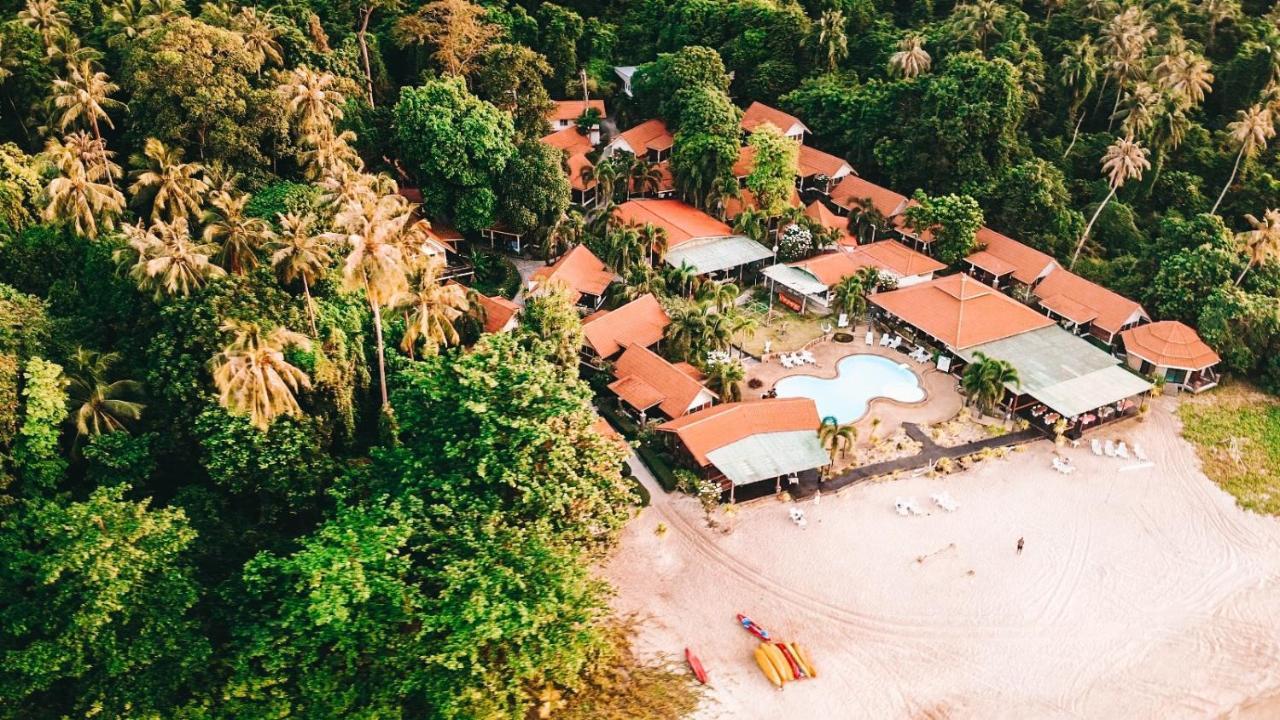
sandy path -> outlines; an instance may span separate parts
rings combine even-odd
[[[1048,442],[946,479],[917,478],[859,486],[805,507],[811,523],[805,531],[792,526],[782,506],[770,499],[740,510],[732,534],[708,531],[695,501],[654,492],[654,504],[627,527],[621,550],[604,571],[617,586],[616,608],[648,619],[639,641],[641,649],[677,655],[687,643],[699,652],[712,677],[713,695],[703,717],[896,718],[1203,718],[1257,712],[1256,699],[1280,695],[1280,522],[1243,512],[1199,472],[1192,448],[1178,437],[1169,399],[1147,419],[1107,432],[1142,444],[1156,467],[1126,470],[1135,463],[1092,456],[1085,448],[1067,451],[1081,470],[1067,477],[1050,470]],[[733,624],[736,612],[746,612],[782,639],[799,639],[810,646],[823,677],[776,691],[763,680],[751,660],[752,639]],[[902,519],[891,510],[896,496],[914,496],[923,506],[931,493],[946,489],[962,506],[957,513]],[[1027,538],[1022,557],[1013,552],[1018,536]],[[653,530],[660,521],[670,528],[661,538]]]

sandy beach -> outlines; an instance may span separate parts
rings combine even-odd
[[[641,618],[641,651],[678,657],[687,644],[700,654],[712,680],[701,718],[1160,718],[1272,718],[1280,692],[1280,520],[1245,512],[1200,472],[1193,448],[1179,437],[1173,398],[1159,400],[1146,422],[1131,421],[1100,433],[1141,444],[1154,465],[1092,455],[1086,445],[1063,451],[1079,468],[1065,477],[1050,468],[1051,444],[1043,441],[959,475],[866,483],[803,505],[810,525],[800,530],[787,518],[787,506],[770,498],[739,508],[730,533],[707,529],[696,501],[651,488],[655,502],[629,524],[619,551],[602,571],[618,587],[615,608]],[[779,638],[807,643],[822,677],[776,690],[763,679],[751,657],[754,640],[734,623],[737,612],[745,612]],[[896,497],[913,496],[929,515],[901,518],[892,509]],[[928,499],[943,490],[961,504],[955,513],[945,513]],[[1026,538],[1023,554],[1014,552],[1018,537]]]

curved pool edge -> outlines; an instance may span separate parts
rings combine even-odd
[[[922,373],[918,372],[907,363],[896,362],[896,358],[872,352],[859,351],[840,356],[835,360],[829,374],[826,368],[813,368],[824,371],[822,375],[806,372],[798,372],[775,379],[770,386],[770,391],[776,390],[777,385],[784,380],[795,377],[809,377],[821,380],[834,380],[840,376],[839,363],[849,358],[862,356],[878,358],[895,364],[906,369],[914,375],[922,394],[920,400],[904,401],[881,395],[872,396],[867,402],[865,410],[853,419],[840,425],[855,425],[868,417],[878,404],[885,403],[906,409],[917,408],[927,404],[932,396]]]

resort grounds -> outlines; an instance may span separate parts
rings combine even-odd
[[[654,499],[626,529],[621,548],[601,572],[617,586],[616,609],[637,616],[641,650],[677,660],[688,646],[700,655],[710,677],[709,697],[698,717],[709,718],[1153,718],[1275,718],[1280,690],[1280,520],[1248,511],[1207,477],[1191,443],[1183,439],[1179,404],[1192,413],[1194,398],[1156,398],[1145,420],[1128,420],[1089,434],[1143,447],[1151,463],[1093,456],[1087,444],[1059,449],[1046,439],[956,473],[862,482],[803,504],[809,523],[802,529],[788,519],[790,504],[771,497],[715,512],[711,529],[697,499],[662,492],[638,463],[632,463]],[[750,656],[755,641],[735,622],[736,613],[746,613],[780,638],[807,644],[821,676],[777,690],[764,679]],[[903,517],[893,511],[897,498],[913,497],[928,515]],[[1055,451],[1071,460],[1077,471],[1062,475],[1050,466]],[[929,500],[944,491],[960,504],[947,514]],[[1019,537],[1026,538],[1022,555],[1014,550]]]

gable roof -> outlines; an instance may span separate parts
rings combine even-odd
[[[1086,322],[1071,315],[1092,316],[1088,321],[1096,327],[1113,334],[1118,332],[1127,324],[1149,317],[1140,304],[1064,269],[1056,269],[1037,285],[1034,292],[1040,303],[1044,307],[1077,322]]]
[[[897,278],[925,275],[943,270],[947,267],[942,263],[893,240],[880,241],[845,249],[844,253],[859,267],[874,267]]]
[[[836,251],[815,256],[804,260],[788,263],[789,266],[807,272],[828,288],[837,284],[844,278],[854,274],[861,266],[851,259],[849,255],[843,252]]]
[[[830,196],[835,204],[848,210],[854,210],[861,199],[869,199],[877,211],[887,219],[891,220],[903,211],[907,205],[908,198],[898,193],[865,180],[855,175],[850,174],[842,179],[831,192]]]
[[[798,156],[798,174],[803,177],[808,177],[821,174],[831,178],[841,177],[854,172],[852,166],[840,157],[827,153],[807,145],[800,145]]]
[[[848,228],[848,219],[830,210],[822,200],[818,199],[809,204],[805,210],[805,215],[826,228],[837,230],[840,234],[838,241],[839,245],[852,247],[857,245],[857,238]]]
[[[521,307],[504,297],[479,295],[478,300],[484,310],[484,332],[489,333],[503,332],[519,311]]]
[[[893,291],[877,293],[869,298],[871,302],[931,336],[954,350],[961,350],[1055,324],[1051,319],[964,274],[959,273]]]
[[[728,225],[679,200],[671,199],[634,199],[618,205],[615,209],[618,218],[626,222],[633,222],[641,225],[648,224],[663,228],[667,234],[669,248],[674,248],[693,239],[730,236],[734,234]]]
[[[723,208],[726,219],[733,220],[746,209],[759,209],[759,205],[753,192],[745,188],[740,188],[737,197],[730,197],[723,200]],[[786,204],[791,207],[800,207],[802,203],[798,190],[792,185]]]
[[[614,274],[584,245],[576,245],[551,266],[538,268],[531,276],[531,280],[536,281],[539,289],[553,282],[559,282],[568,287],[575,303],[583,294],[601,296],[614,278]]]
[[[802,397],[727,403],[704,409],[659,425],[658,430],[675,433],[696,461],[703,466],[710,464],[707,454],[749,437],[762,434],[807,431],[816,433],[820,423],[815,401]]]
[[[579,133],[575,127],[570,126],[542,137],[541,142],[561,150],[565,155],[564,164],[570,181],[571,187],[580,191],[588,189],[598,184],[593,178],[589,183],[584,175],[584,171],[595,168],[586,155],[594,149],[590,139],[586,136]]]
[[[608,386],[615,394],[638,410],[647,410],[656,405],[667,417],[676,418],[685,414],[701,393],[706,393],[708,401],[717,397],[681,368],[667,361],[642,345],[632,343],[616,361],[613,371],[616,380]]]
[[[1161,321],[1145,324],[1125,331],[1120,334],[1127,352],[1160,367],[1191,370],[1199,370],[1217,364],[1220,360],[1219,355],[1201,339],[1194,329],[1178,321]]]
[[[1039,279],[1054,271],[1057,266],[1056,261],[1049,255],[986,227],[980,227],[976,234],[976,240],[983,248],[965,259],[971,263],[998,276],[1009,272],[1015,280],[1027,285],[1033,284]]]
[[[625,346],[636,345],[648,346],[660,341],[670,320],[654,295],[646,294],[612,311],[600,311],[589,316],[583,320],[584,341],[601,358],[612,357]]]
[[[622,142],[635,154],[642,154],[647,150],[660,151],[670,149],[674,143],[674,138],[663,121],[658,119],[650,119],[622,133],[609,144],[613,145]]]
[[[794,116],[755,100],[744,112],[740,125],[743,130],[749,133],[754,131],[759,125],[765,122],[769,122],[779,129],[782,133],[787,134],[797,126],[804,132],[810,132],[803,122]]]
[[[597,109],[602,117],[606,115],[604,99],[597,99],[585,102],[580,100],[559,100],[553,101],[553,106],[547,115],[548,121],[575,121],[589,108]]]

